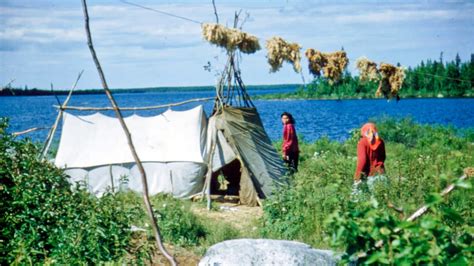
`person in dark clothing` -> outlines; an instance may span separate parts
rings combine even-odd
[[[357,164],[354,176],[354,187],[353,191],[357,190],[358,185],[365,179],[371,189],[374,182],[378,180],[385,180],[384,174],[385,170],[384,162],[386,157],[384,141],[380,137],[374,123],[365,123],[361,129],[361,137],[357,146]]]
[[[283,136],[282,151],[283,159],[287,165],[291,173],[298,172],[299,151],[298,140],[295,128],[295,121],[292,115],[286,111],[281,114],[281,119],[283,126]]]

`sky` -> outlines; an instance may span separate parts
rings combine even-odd
[[[279,36],[290,42],[295,42],[301,45],[303,76],[306,82],[312,81],[303,52],[309,47],[324,52],[332,52],[344,48],[350,60],[349,71],[356,73],[355,62],[359,57],[364,56],[375,62],[398,63],[405,67],[418,65],[422,60],[439,58],[442,51],[446,60],[453,60],[458,52],[463,61],[469,60],[474,50],[474,1],[367,1],[239,0],[215,0],[220,23],[232,26],[235,11],[242,10],[243,17],[248,15],[242,30],[258,37],[262,49],[254,54],[241,56],[240,65],[243,80],[247,85],[302,83],[302,75],[294,72],[291,65],[285,63],[278,73],[271,73],[266,57],[265,41],[274,36]],[[127,1],[194,20],[194,22],[165,15],[126,4],[119,0],[89,0],[88,5],[93,42],[110,88],[142,88],[146,87],[214,85],[225,63],[225,51],[202,39],[200,22],[216,22],[212,0],[203,1],[193,0],[184,1],[132,0]],[[101,83],[87,46],[81,0],[0,0],[0,86],[4,86],[13,80],[12,87],[21,87],[49,89],[51,84],[57,89],[70,89],[80,71],[85,71],[78,85],[79,89],[101,88]],[[206,71],[204,65],[211,64],[211,71]]]

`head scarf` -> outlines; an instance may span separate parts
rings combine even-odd
[[[371,150],[376,150],[380,144],[381,142],[381,140],[378,134],[376,126],[372,123],[367,123],[363,125],[361,129],[361,136],[367,139],[369,143]]]

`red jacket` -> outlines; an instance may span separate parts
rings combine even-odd
[[[384,142],[380,138],[381,144],[374,150],[371,149],[367,138],[360,138],[357,148],[357,165],[354,177],[355,180],[360,180],[362,174],[366,176],[372,176],[378,174],[383,174],[385,170],[384,171],[385,151]]]
[[[289,154],[290,153],[299,153],[299,150],[298,141],[295,128],[293,124],[289,123],[284,125],[283,130],[283,135],[282,152],[285,156]]]

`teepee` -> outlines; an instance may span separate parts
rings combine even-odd
[[[286,170],[283,162],[266,133],[257,110],[252,102],[250,97],[242,80],[237,53],[240,53],[235,49],[228,49],[227,54],[227,63],[216,86],[216,98],[212,115],[209,119],[208,128],[209,166],[205,184],[205,191],[208,196],[213,192],[213,185],[220,174],[229,182],[227,192],[239,195],[240,203],[252,206],[259,205],[260,200],[271,195],[275,188],[282,184],[282,179]]]

